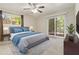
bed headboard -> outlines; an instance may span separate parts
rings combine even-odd
[[[29,31],[29,27],[10,27],[9,29],[10,33],[16,33],[20,32]]]

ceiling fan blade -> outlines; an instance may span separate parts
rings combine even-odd
[[[38,12],[42,13],[42,11],[38,9],[37,8]]]
[[[28,3],[32,8],[36,8],[36,3]]]
[[[33,4],[31,3],[27,3],[31,6]]]
[[[45,8],[45,6],[40,6],[37,8]]]

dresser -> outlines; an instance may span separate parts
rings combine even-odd
[[[79,55],[79,43],[75,43],[71,41],[64,41],[64,55]]]

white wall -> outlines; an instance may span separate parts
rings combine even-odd
[[[47,34],[48,32],[48,18],[45,17],[41,17],[36,20],[37,22],[37,30],[38,32],[42,32]]]
[[[75,11],[74,7],[72,8],[71,8],[66,11],[60,11],[58,12],[57,10],[57,12],[50,15],[40,17],[36,20],[38,24],[37,27],[37,31],[42,32],[48,34],[48,22],[49,18],[54,17],[52,16],[63,15],[61,14],[65,15],[65,21],[64,19],[65,23],[64,22],[65,29],[64,27],[65,35],[67,33],[66,28],[67,25],[71,24],[71,23],[75,25]]]
[[[24,15],[24,26],[27,27],[33,26],[33,30],[35,31],[36,30],[36,26],[35,19],[33,16],[29,15]]]

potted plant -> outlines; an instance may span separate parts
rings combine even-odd
[[[69,39],[73,41],[75,30],[75,28],[73,24],[69,24],[71,25],[67,26],[68,35],[70,38]]]

